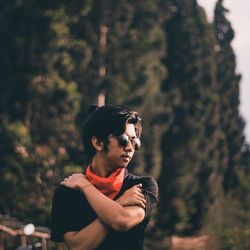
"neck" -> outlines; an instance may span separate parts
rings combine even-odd
[[[104,178],[108,177],[114,170],[108,166],[108,164],[101,158],[96,155],[93,159],[91,164],[92,166],[91,170],[97,175]]]

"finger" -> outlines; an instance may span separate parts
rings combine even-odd
[[[136,194],[135,195],[140,197],[145,198],[144,194],[138,191],[134,193]]]
[[[142,193],[141,189],[137,187],[136,186],[133,190],[133,193],[137,194]]]
[[[138,201],[144,203],[142,204],[146,204],[146,199],[142,198],[137,198]]]
[[[135,187],[142,188],[142,183],[140,183],[135,185],[133,186]]]
[[[74,188],[74,187],[71,183],[71,182],[62,181],[61,184],[62,185],[63,185],[70,188]]]
[[[65,180],[60,183],[60,184],[66,186],[68,185],[66,181]]]
[[[141,189],[142,185],[141,183],[135,185],[130,189]]]
[[[60,183],[65,182],[69,181],[68,180],[68,178],[66,178]]]
[[[140,193],[142,192],[141,188],[136,187],[135,190]]]
[[[134,196],[133,199],[134,202],[138,203],[139,202],[144,202],[142,203],[146,204],[146,200],[144,196]]]
[[[139,202],[139,200],[136,205],[137,205],[145,209],[146,207],[146,206],[143,202]]]
[[[145,198],[144,194],[141,193],[136,191],[136,192],[133,193],[129,196],[137,198],[139,197],[145,199]]]
[[[66,186],[70,186],[73,180],[68,177],[64,179],[61,183],[61,184]]]
[[[146,207],[146,203],[145,205],[142,201],[141,206],[141,207],[145,209]]]

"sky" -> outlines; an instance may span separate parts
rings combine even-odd
[[[245,129],[245,134],[247,142],[250,143],[250,11],[250,0],[224,0],[223,3],[224,7],[231,11],[227,15],[228,20],[230,21],[235,32],[235,37],[232,44],[234,51],[236,55],[237,63],[237,73],[241,73],[242,77],[240,84],[240,111],[241,115],[246,122]],[[204,7],[206,11],[209,22],[213,19],[213,14],[215,5],[217,1],[215,0],[197,0],[200,6]]]

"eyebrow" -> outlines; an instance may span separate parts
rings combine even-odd
[[[129,138],[133,139],[138,137],[135,135],[130,136],[129,134],[125,133],[123,134],[126,134]]]

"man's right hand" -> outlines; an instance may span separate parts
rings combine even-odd
[[[91,184],[88,180],[84,174],[78,173],[74,173],[76,174],[73,174],[67,178],[66,178],[61,182],[61,186],[62,185],[66,186],[70,188],[77,189],[81,190],[88,186],[92,185]]]
[[[115,201],[120,204],[120,205],[124,207],[127,206],[139,206],[143,208],[145,208],[146,202],[146,200],[141,190],[142,184],[138,184],[129,189],[124,192],[123,195],[116,200]]]

